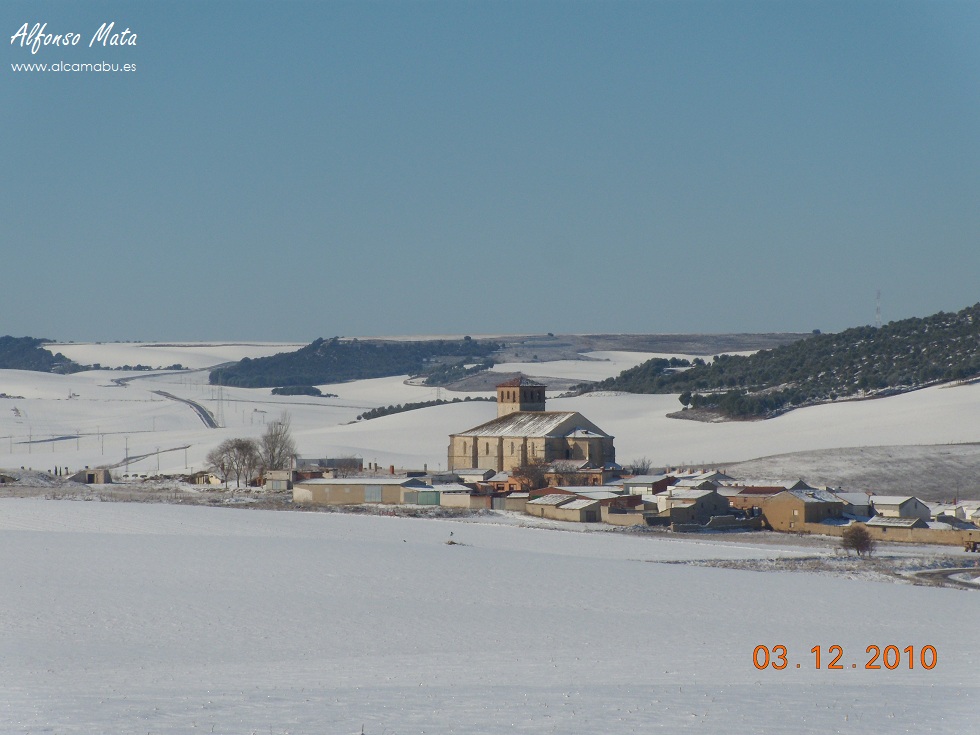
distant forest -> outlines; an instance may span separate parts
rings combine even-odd
[[[61,353],[54,354],[41,346],[51,340],[27,337],[17,338],[10,336],[2,336],[0,340],[0,369],[28,370],[46,372],[71,373],[86,369],[73,362]]]
[[[398,413],[410,411],[428,407],[455,403],[475,401],[483,401],[496,402],[496,397],[467,397],[463,398],[456,397],[449,400],[439,399],[421,402],[412,402],[375,408],[365,412],[357,416],[356,420],[368,420]]]
[[[448,365],[483,362],[502,346],[494,342],[473,340],[467,337],[462,340],[386,341],[341,340],[336,337],[330,339],[318,339],[297,351],[254,359],[246,358],[232,365],[214,370],[209,375],[210,384],[253,388],[287,386],[309,386],[353,380],[403,375],[445,374]]]
[[[696,359],[690,368],[679,371],[666,360],[651,360],[605,381],[579,388],[583,391],[616,390],[638,393],[679,393],[684,407],[716,409],[730,418],[769,417],[797,407],[848,397],[873,397],[905,392],[937,383],[980,378],[980,303],[955,313],[940,313],[924,318],[912,318],[888,323],[881,327],[856,327],[834,334],[817,334],[791,344],[745,356],[720,355],[710,364]]]

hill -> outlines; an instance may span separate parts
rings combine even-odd
[[[394,341],[358,340],[343,341],[335,337],[329,340],[321,338],[296,351],[253,359],[245,358],[238,362],[212,371],[209,377],[210,384],[251,388],[290,386],[311,386],[355,380],[408,374],[415,375],[425,373],[444,374],[447,365],[481,362],[500,347],[496,342],[472,340],[468,337],[461,340]]]
[[[17,338],[7,335],[0,338],[0,369],[7,369],[66,373],[75,372],[83,368],[70,360],[61,353],[53,353],[41,346],[51,340],[28,337]]]
[[[684,406],[714,409],[730,418],[769,417],[797,407],[851,397],[877,397],[905,392],[939,383],[980,378],[980,303],[957,312],[891,322],[881,327],[857,327],[834,334],[817,334],[790,344],[758,352],[750,356],[720,355],[711,364],[695,359],[691,368],[679,370],[665,360],[652,360],[583,390],[613,390],[640,393],[680,393]]]

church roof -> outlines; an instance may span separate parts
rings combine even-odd
[[[505,387],[546,387],[544,385],[524,376],[519,376],[498,384],[496,388]]]
[[[588,427],[591,436],[609,436],[603,433],[595,433],[598,428],[577,412],[514,412],[454,435],[489,437],[536,437],[559,436],[563,437]]]

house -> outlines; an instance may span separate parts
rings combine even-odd
[[[324,505],[347,505],[381,503],[390,504],[404,503],[406,492],[433,489],[428,484],[415,478],[381,477],[351,477],[347,478],[318,478],[295,482],[293,489],[293,502],[299,504]]]
[[[558,520],[584,522],[599,522],[601,518],[600,503],[596,501],[577,497],[568,493],[562,494],[549,494],[527,502],[525,512],[536,517]],[[566,504],[570,507],[562,509]]]
[[[488,481],[497,473],[490,469],[468,468],[455,470],[455,475],[459,478],[462,483],[480,483]]]
[[[481,492],[462,484],[455,483],[436,486],[440,493],[440,505],[444,507],[471,509],[483,509],[491,507],[492,496],[488,493]]]
[[[966,520],[966,513],[964,507],[959,504],[928,504],[930,508],[932,520],[944,520],[950,518],[962,521]],[[944,516],[947,518],[940,519],[940,516]]]
[[[557,506],[552,506],[550,512],[546,511],[547,517],[552,517],[556,520],[561,520],[577,522],[601,522],[601,507],[599,502],[585,498],[578,498]]]
[[[676,481],[674,476],[666,474],[658,474],[656,475],[640,475],[623,479],[623,486],[626,492],[637,495],[653,495],[665,489]]]
[[[512,492],[503,496],[494,497],[492,501],[492,506],[494,510],[504,510],[522,512],[526,512],[526,505],[530,498],[529,492]]]
[[[555,485],[562,485],[574,483],[597,486],[602,485],[621,476],[622,468],[619,464],[612,462],[601,465],[597,465],[587,460],[556,460],[549,465],[544,473],[544,478],[547,483]]]
[[[509,472],[497,472],[486,480],[486,484],[496,493],[506,493],[523,492],[525,489],[524,484],[520,478],[515,477]]]
[[[843,513],[843,503],[830,492],[813,489],[808,490],[794,489],[784,491],[763,500],[761,508],[762,516],[769,527],[777,531],[802,531],[805,523],[820,523],[828,519],[841,518]]]
[[[292,490],[295,477],[295,472],[292,470],[268,470],[264,476],[264,488],[268,491],[283,491]]]
[[[554,412],[545,410],[545,386],[521,377],[497,385],[498,418],[451,436],[448,451],[448,468],[458,473],[469,468],[490,469],[496,472],[509,472],[524,465],[536,463],[549,463],[559,460],[586,461],[599,468],[615,461],[614,438],[577,412]]]
[[[220,477],[213,473],[207,470],[196,472],[188,476],[186,481],[190,484],[198,486],[214,486],[224,484]]]
[[[627,494],[617,489],[610,487],[576,486],[569,487],[553,487],[548,490],[558,493],[566,492],[571,493],[579,498],[593,500],[599,502],[601,506],[622,509],[631,509],[643,506],[641,496]]]
[[[928,506],[919,499],[912,496],[875,496],[871,497],[872,508],[879,515],[891,518],[919,518],[925,521],[929,521],[932,515]]]
[[[718,492],[727,498],[732,508],[743,511],[750,515],[756,515],[761,514],[762,503],[767,499],[785,491],[800,490],[814,490],[805,481],[800,480],[795,482],[781,484],[777,482],[765,481],[754,481],[750,483],[723,483]]]
[[[862,518],[868,518],[874,515],[870,500],[872,494],[868,493],[852,493],[848,492],[832,491],[833,495],[843,502],[843,510],[844,514]]]
[[[701,488],[683,488],[671,487],[653,496],[657,506],[658,513],[662,516],[669,516],[671,523],[694,524],[705,525],[713,516],[730,515],[730,503],[708,483],[709,487]]]

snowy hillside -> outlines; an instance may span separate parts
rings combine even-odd
[[[266,422],[288,410],[300,453],[316,457],[355,454],[383,466],[445,468],[448,435],[491,419],[496,413],[493,403],[464,403],[440,406],[353,423],[357,415],[373,407],[468,395],[437,388],[404,384],[405,376],[319,386],[336,397],[272,396],[268,389],[218,388],[207,384],[207,371],[164,372],[89,371],[66,376],[22,371],[0,371],[0,426],[0,467],[68,468],[109,465],[118,473],[147,474],[201,470],[207,452],[225,438],[261,435]],[[674,395],[596,394],[549,400],[549,410],[578,410],[616,438],[617,455],[621,462],[646,455],[659,465],[691,465],[729,463],[797,452],[876,446],[940,445],[980,441],[980,385],[932,388],[878,400],[829,404],[798,410],[768,421],[704,423],[666,418],[681,406]],[[275,352],[285,345],[225,345],[163,348],[126,344],[85,345],[87,362],[193,363],[233,360],[259,349]],[[536,373],[570,377],[614,375],[632,360],[642,362],[648,354],[615,352],[594,354],[595,360],[501,365],[503,372],[534,366]],[[160,392],[199,403],[216,417],[223,428],[209,430],[190,406],[167,397]],[[149,361],[140,350],[160,355]]]
[[[0,506],[0,605],[4,692],[0,726],[2,733],[305,734],[402,733],[680,733],[966,733],[974,729],[980,635],[972,624],[977,598],[971,592],[784,573],[766,573],[660,564],[659,560],[702,558],[766,558],[794,551],[607,533],[573,533],[446,521],[107,503],[7,499]],[[871,644],[936,648],[936,668],[864,669]],[[758,645],[786,645],[790,663],[783,671],[755,669],[751,656]],[[843,670],[814,669],[812,646],[843,646]]]

